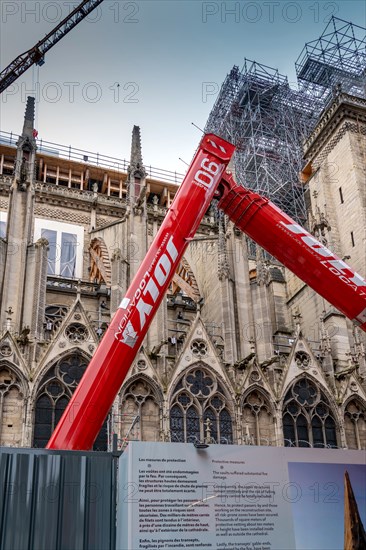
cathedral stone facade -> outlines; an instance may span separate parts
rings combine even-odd
[[[362,331],[238,230],[211,205],[176,272],[166,296],[95,443],[95,450],[109,449],[115,433],[121,450],[129,440],[366,449],[366,338]],[[130,162],[120,166],[104,165],[94,158],[65,156],[36,144],[34,127],[34,99],[28,98],[23,130],[16,145],[0,142],[0,295],[0,446],[45,446],[159,227],[178,187],[166,171],[152,174],[143,164],[139,127],[133,129]],[[301,176],[307,198],[309,231],[362,274],[366,275],[366,100],[338,93],[304,146],[304,169]]]

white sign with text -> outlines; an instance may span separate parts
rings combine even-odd
[[[337,516],[342,517],[344,507],[343,480],[344,470],[351,471],[356,486],[366,474],[365,455],[362,451],[281,448],[227,445],[211,445],[205,449],[196,449],[193,444],[132,442],[119,461],[119,502],[117,522],[117,550],[173,550],[177,549],[226,550],[278,550],[343,548],[343,523],[338,531],[334,521]],[[320,531],[332,519],[333,546],[328,546],[330,539],[329,530],[323,537]],[[365,502],[361,494],[358,499],[361,516],[365,513]],[[326,546],[320,545],[324,537]],[[318,528],[319,532],[314,534],[314,529]]]

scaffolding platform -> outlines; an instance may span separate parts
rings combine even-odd
[[[303,191],[299,178],[303,162],[303,143],[314,128],[321,114],[332,99],[335,88],[359,97],[366,97],[366,34],[364,28],[332,17],[321,37],[306,44],[295,64],[298,80],[298,89],[291,88],[286,76],[280,74],[278,70],[245,58],[242,70],[235,66],[227,76],[207,121],[205,130],[219,135],[236,145],[234,168],[237,181],[243,185],[268,197],[283,210],[302,224],[306,223],[306,209]]]
[[[215,132],[235,144],[237,148],[234,160],[236,178],[239,183],[268,197],[293,217],[304,223],[306,216],[306,212],[302,187],[297,178],[302,166],[301,142],[315,123],[316,118],[321,107],[297,91],[291,89],[286,76],[280,74],[278,70],[245,58],[242,71],[235,67],[227,77],[207,122],[206,130]]]
[[[331,91],[334,86],[340,86],[343,91],[351,95],[366,97],[366,29],[360,26],[332,16],[322,35],[316,40],[306,43],[295,64],[299,86],[302,91],[325,98]]]

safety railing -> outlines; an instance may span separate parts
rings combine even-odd
[[[53,143],[41,139],[37,139],[37,150],[38,154],[47,155],[80,163],[87,165],[126,173],[129,165],[129,161],[85,150],[79,149],[74,147]],[[166,170],[151,166],[144,166],[148,178],[154,179],[160,181],[179,185],[184,178],[184,174],[178,172]],[[20,136],[11,132],[0,131],[0,145],[7,145],[15,147]]]

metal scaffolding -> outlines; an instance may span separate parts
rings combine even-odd
[[[283,210],[302,224],[306,222],[306,210],[302,186],[299,181],[299,174],[303,166],[302,153],[302,143],[315,126],[320,114],[331,99],[335,87],[357,96],[365,97],[366,91],[365,81],[366,71],[365,29],[333,17],[318,40],[307,43],[296,62],[299,90],[290,88],[287,77],[280,74],[277,70],[256,62],[245,59],[242,71],[236,65],[226,77],[204,130],[216,133],[235,144],[237,148],[234,159],[235,176],[239,183],[268,197]]]
[[[307,219],[302,186],[299,181],[299,173],[303,165],[301,143],[315,123],[318,115],[320,106],[299,92],[291,89],[287,78],[274,69],[250,60],[245,59],[243,68],[240,72],[238,67],[234,67],[226,79],[207,122],[206,130],[215,132],[235,144],[237,148],[234,160],[235,177],[239,183],[268,197],[290,215],[303,223]]]
[[[319,39],[307,43],[301,53],[295,64],[298,81],[300,90],[306,94],[321,98],[326,102],[334,87],[340,87],[343,92],[359,97],[366,97],[366,29],[362,27],[333,16]]]

